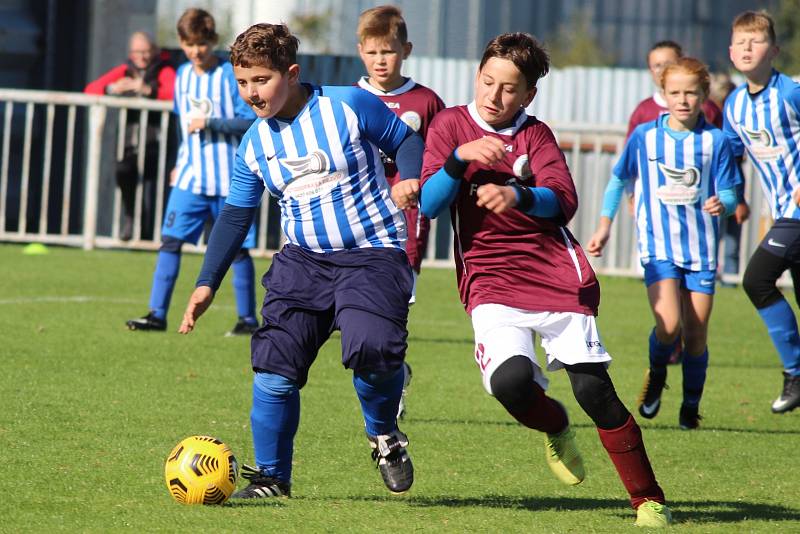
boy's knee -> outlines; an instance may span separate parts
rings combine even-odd
[[[169,236],[162,236],[161,245],[159,251],[165,252],[178,253],[180,252],[182,247],[183,241],[179,239]]]
[[[254,386],[261,392],[272,397],[289,397],[300,389],[298,383],[281,375],[267,372],[256,372],[254,378]]]
[[[532,389],[534,385],[534,374],[532,361],[524,356],[518,355],[510,358],[501,364],[492,374],[490,381],[492,393],[497,400],[507,409],[513,411],[521,411],[527,408],[534,398]]]
[[[603,364],[597,363],[587,363],[567,366],[567,370],[575,397],[581,407],[598,427],[606,429],[617,428],[626,422],[629,413],[619,399],[612,382]]]

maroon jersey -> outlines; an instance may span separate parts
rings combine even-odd
[[[635,128],[640,124],[653,121],[663,114],[668,112],[667,104],[660,92],[656,92],[654,95],[640,102],[630,116],[627,135],[629,137]],[[720,109],[712,100],[706,100],[701,107],[706,120],[718,128],[722,128],[723,117]]]
[[[434,115],[446,107],[443,102],[434,91],[417,83],[410,78],[400,87],[392,91],[385,92],[370,85],[365,76],[358,81],[358,86],[377,96],[398,116],[409,126],[420,134],[424,140]],[[426,217],[422,217],[417,208],[404,210],[406,216],[408,237],[406,245],[406,250],[410,265],[419,273],[427,244],[430,227],[430,222]],[[399,173],[394,162],[383,154],[383,160],[385,172],[388,183],[392,186],[400,180]]]
[[[480,118],[474,103],[467,106],[449,108],[437,115],[430,129],[423,162],[422,182],[441,169],[456,147],[485,136],[497,137],[506,145],[507,156],[492,168],[476,162],[469,163],[457,195],[451,207],[458,284],[461,298],[469,314],[477,305],[492,303],[530,311],[573,312],[596,316],[600,294],[598,281],[580,245],[564,225],[573,217],[578,205],[577,193],[564,157],[549,127],[534,117],[521,112],[511,127],[497,131]],[[563,215],[557,220],[533,217],[513,208],[499,215],[476,205],[476,190],[481,185],[491,183],[505,185],[510,182],[530,187],[547,187],[555,193]]]

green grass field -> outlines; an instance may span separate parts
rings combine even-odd
[[[0,426],[3,498],[0,502],[0,532],[80,531],[287,532],[447,531],[456,532],[633,532],[634,512],[592,425],[573,400],[565,373],[551,374],[551,393],[568,405],[588,471],[587,481],[576,487],[561,486],[545,466],[541,435],[517,425],[483,390],[472,356],[472,328],[458,300],[452,270],[426,270],[420,280],[418,303],[410,313],[409,361],[415,369],[403,429],[409,434],[416,475],[415,485],[405,497],[390,496],[371,461],[350,373],[340,366],[338,336],[325,345],[302,393],[302,416],[296,444],[292,499],[209,507],[179,505],[170,498],[163,479],[163,462],[175,443],[191,434],[211,434],[230,444],[240,462],[253,462],[249,422],[251,379],[248,339],[222,337],[236,320],[229,281],[192,336],[174,334],[200,264],[201,257],[187,254],[169,318],[170,333],[135,333],[125,330],[124,320],[145,313],[155,254],[120,251],[85,251],[52,247],[48,256],[26,256],[19,245],[0,245],[0,352],[2,356]],[[800,532],[800,502],[797,498],[797,446],[800,436],[800,412],[777,417],[768,410],[782,383],[778,359],[759,319],[741,290],[719,289],[710,332],[711,365],[704,400],[702,430],[684,433],[676,425],[681,393],[679,367],[673,367],[658,419],[640,422],[654,468],[674,512],[676,532]],[[647,338],[652,322],[641,281],[604,278],[600,323],[603,340],[615,359],[610,370],[621,398],[632,410],[646,364]],[[267,260],[256,260],[257,271],[266,271]]]

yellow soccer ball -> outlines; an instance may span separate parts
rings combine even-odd
[[[223,504],[235,490],[239,470],[237,461],[230,448],[218,439],[208,436],[191,436],[178,443],[169,455],[165,464],[165,478],[168,490],[176,501],[183,504]]]

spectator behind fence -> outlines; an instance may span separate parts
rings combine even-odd
[[[750,212],[749,207],[744,198],[744,181],[737,188],[737,198],[738,202],[736,210],[732,217],[723,217],[720,222],[720,233],[723,245],[723,256],[721,264],[721,274],[738,276],[739,270],[739,261],[742,224],[749,218]],[[726,98],[736,87],[727,71],[711,74],[710,92],[709,97],[722,110]],[[719,284],[724,287],[735,287],[736,283],[722,278]]]
[[[127,62],[113,68],[85,87],[84,92],[88,94],[172,100],[174,88],[175,70],[168,62],[168,57],[161,53],[151,37],[145,32],[137,31],[130,36]],[[121,159],[117,161],[115,171],[117,184],[122,196],[123,222],[119,237],[124,241],[130,240],[133,232],[136,187],[139,175],[137,162],[140,133],[140,119],[138,111],[128,112],[125,129],[124,152]],[[142,177],[144,185],[141,237],[152,238],[154,187],[158,158],[158,135],[157,118],[150,117],[146,131],[144,169]]]

